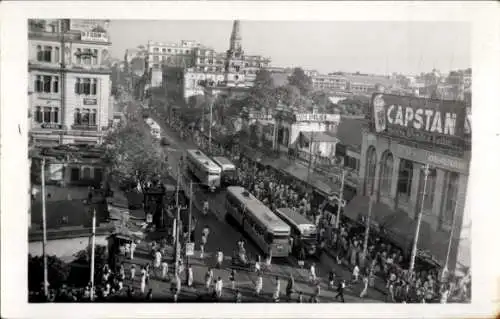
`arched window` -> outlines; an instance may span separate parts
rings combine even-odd
[[[375,183],[375,177],[377,159],[376,156],[376,151],[374,147],[369,147],[368,152],[367,150],[366,164],[365,185],[365,195],[372,195],[373,193]]]
[[[383,196],[389,196],[390,194],[391,185],[393,168],[393,157],[391,153],[389,152],[385,152],[382,157],[381,165],[380,178],[380,194]]]
[[[400,163],[397,191],[398,203],[409,203],[411,195],[411,191],[413,176],[413,163],[408,160],[402,159]]]

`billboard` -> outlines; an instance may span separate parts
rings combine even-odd
[[[470,114],[467,118],[467,110],[464,103],[457,101],[434,100],[409,96],[403,96],[379,93],[374,93],[371,101],[372,115],[372,127],[376,133],[411,140],[417,142],[430,143],[436,145],[455,148],[461,148],[465,139],[471,134],[470,123]]]

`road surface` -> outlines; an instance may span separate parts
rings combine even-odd
[[[220,190],[212,194],[195,184],[193,187],[195,204],[193,214],[197,220],[195,235],[195,256],[191,258],[195,280],[198,288],[194,290],[186,288],[181,295],[185,299],[195,298],[204,292],[203,285],[205,273],[208,267],[215,265],[214,253],[219,249],[223,251],[225,258],[225,269],[217,269],[213,272],[216,278],[220,276],[224,282],[225,288],[230,286],[229,278],[231,262],[230,260],[236,247],[237,241],[244,237],[246,250],[252,260],[256,259],[257,254],[263,254],[257,246],[236,226],[225,218],[225,190]],[[292,273],[295,279],[297,290],[303,292],[305,296],[312,294],[315,288],[309,283],[309,264],[315,261],[306,262],[306,269],[300,269],[295,259],[291,257],[283,260],[275,259],[270,271],[265,273],[263,292],[262,296],[257,297],[253,294],[255,282],[257,278],[256,273],[243,270],[237,270],[236,281],[244,297],[244,301],[270,301],[275,285],[275,276],[281,277],[281,291],[284,296],[287,279]],[[179,135],[153,114],[150,114],[161,127],[163,136],[167,138],[170,145],[166,146],[169,152],[168,157],[169,165],[173,168],[178,166],[180,159],[186,149],[197,148],[191,141],[181,140]],[[384,298],[378,291],[369,291],[369,296],[363,299],[357,298],[362,288],[360,284],[347,288],[345,298],[347,302],[378,302]],[[318,277],[322,278],[322,292],[320,296],[320,302],[334,302],[335,291],[328,291],[326,279],[329,271],[323,265],[316,263],[316,272]],[[211,230],[207,242],[205,258],[199,259],[199,246],[202,228],[207,225]],[[170,284],[159,281],[153,280],[151,284],[154,291],[158,291],[160,295],[169,294]],[[203,216],[199,210],[204,200],[208,200],[211,213],[209,216]],[[334,271],[340,276],[347,279],[351,276],[346,269],[340,266]],[[224,292],[228,299],[234,298],[234,293],[230,289]],[[172,169],[172,173],[176,178],[176,170]],[[139,107],[134,102],[130,107]],[[138,281],[134,283],[138,285]]]

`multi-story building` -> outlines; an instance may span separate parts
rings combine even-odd
[[[240,21],[234,21],[230,41],[229,49],[225,52],[218,52],[212,48],[203,45],[195,41],[188,41],[184,40],[179,44],[149,42],[146,57],[146,62],[148,73],[148,77],[152,87],[162,85],[161,80],[166,76],[156,74],[154,70],[160,70],[157,72],[165,72],[166,69],[162,68],[162,65],[170,65],[175,64],[186,69],[185,76],[185,99],[198,94],[203,94],[203,86],[206,80],[216,86],[237,87],[248,87],[252,86],[257,73],[260,69],[268,66],[271,59],[256,55],[246,55],[242,48],[242,38],[240,30]]]
[[[312,84],[313,88],[317,90],[326,90],[341,91],[345,91],[347,87],[347,80],[344,76],[340,75],[336,75],[332,74],[333,75],[317,75],[311,76]]]
[[[366,217],[370,200],[372,204],[372,217],[375,225],[383,225],[386,235],[409,256],[414,240],[416,226],[419,221],[419,214],[422,216],[418,241],[418,259],[431,259],[442,266],[447,265],[449,270],[462,270],[470,266],[470,260],[462,256],[470,256],[470,239],[467,234],[471,227],[470,213],[465,210],[471,152],[470,137],[471,132],[470,109],[464,102],[448,101],[377,93],[372,97],[370,123],[363,130],[363,136],[359,174],[360,181],[356,197],[345,207],[345,214],[354,219],[360,216]]]
[[[29,50],[28,73],[29,78],[28,93],[30,97],[30,116],[31,122],[30,135],[35,145],[40,144],[57,144],[76,143],[87,144],[100,143],[103,135],[108,126],[109,106],[109,98],[111,91],[111,70],[107,62],[109,53],[110,42],[106,28],[108,21],[104,20],[80,20],[59,19],[55,20],[30,20],[28,35]]]

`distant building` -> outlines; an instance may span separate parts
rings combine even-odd
[[[251,87],[259,69],[269,66],[270,59],[257,55],[249,55],[244,53],[242,46],[242,39],[239,21],[234,21],[230,41],[229,49],[225,52],[218,52],[195,41],[188,41],[184,40],[179,44],[148,42],[148,47],[146,57],[146,69],[150,72],[148,76],[152,87],[161,86],[159,79],[165,77],[157,75],[153,76],[152,70],[164,71],[161,65],[170,65],[174,64],[182,67],[186,69],[185,90],[184,95],[186,99],[194,95],[203,94],[203,90],[199,85],[206,80],[208,84],[223,87]]]
[[[28,89],[30,108],[30,135],[35,145],[48,145],[72,143],[94,144],[102,142],[102,137],[108,128],[109,106],[109,98],[111,91],[111,70],[108,62],[110,42],[107,30],[108,20],[86,20],[55,19],[51,20],[29,20],[28,40],[29,46],[28,77]]]
[[[321,90],[341,92],[363,95],[370,95],[375,92],[380,90],[380,87],[387,88],[391,88],[396,84],[396,80],[388,77],[378,75],[362,74],[334,73],[324,75],[311,73],[312,87],[317,90]]]
[[[338,75],[315,75],[311,77],[312,83],[313,88],[317,90],[325,90],[344,91],[347,89],[347,85],[348,81],[344,76]]]

